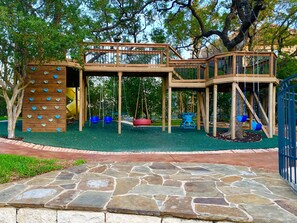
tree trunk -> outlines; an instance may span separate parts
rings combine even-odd
[[[17,117],[16,119],[13,115],[12,107],[10,105],[10,108],[7,108],[8,122],[8,129],[7,127],[8,134],[8,138],[11,139],[15,138],[15,133],[16,121]]]

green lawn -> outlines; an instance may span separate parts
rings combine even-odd
[[[32,157],[27,157],[23,156],[13,155],[0,154],[0,183],[4,183],[24,178],[31,177],[48,172],[55,170],[59,170],[72,165],[78,165],[84,163],[84,160],[79,160],[69,163],[69,161],[65,161],[54,159],[40,159]]]

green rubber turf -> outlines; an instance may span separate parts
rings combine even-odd
[[[249,143],[231,142],[215,139],[207,136],[203,130],[199,131],[195,130],[185,130],[178,127],[172,127],[172,133],[162,132],[161,127],[134,127],[126,124],[122,124],[122,135],[117,135],[117,123],[105,124],[104,128],[101,123],[89,126],[87,122],[82,132],[78,132],[78,122],[67,126],[67,132],[47,133],[21,132],[21,122],[18,122],[16,130],[16,137],[23,137],[25,142],[30,142],[43,145],[77,149],[82,150],[90,150],[112,152],[147,152],[152,151],[165,152],[186,151],[184,152],[195,151],[210,151],[217,150],[240,149],[254,149],[273,148],[277,147],[277,138],[276,136],[271,139],[263,137],[262,141]],[[7,122],[0,122],[0,135],[7,135]]]

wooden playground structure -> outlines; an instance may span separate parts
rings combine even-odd
[[[197,93],[197,130],[203,124],[206,133],[210,133],[210,106],[212,106],[212,135],[217,136],[217,116],[218,92],[231,92],[231,139],[235,138],[237,116],[240,112],[237,105],[240,100],[245,106],[251,128],[253,120],[263,125],[262,130],[268,138],[272,138],[275,131],[276,86],[278,82],[276,75],[276,57],[274,53],[266,52],[227,52],[203,59],[183,59],[169,44],[104,43],[85,43],[84,61],[83,65],[69,59],[61,62],[57,61],[40,65],[31,63],[29,68],[30,78],[30,85],[26,88],[23,106],[23,131],[31,132],[62,132],[67,130],[67,102],[66,93],[68,88],[80,89],[76,93],[76,110],[74,117],[78,114],[79,126],[79,131],[82,131],[87,117],[87,81],[89,76],[117,76],[118,80],[118,134],[122,133],[122,76],[145,77],[162,77],[162,131],[166,131],[166,120],[168,134],[172,131],[171,123],[172,115],[172,91],[180,89],[191,89]],[[267,90],[266,99],[267,105],[265,109],[255,88]]]

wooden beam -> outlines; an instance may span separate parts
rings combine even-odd
[[[273,136],[273,108],[274,110],[273,105],[274,105],[273,100],[273,83],[271,83],[269,84],[268,97],[268,113],[269,119],[268,126],[269,134],[269,138],[272,138]]]
[[[166,125],[166,84],[167,86],[166,81],[166,77],[163,77],[162,80],[162,131],[165,131]]]
[[[209,133],[209,118],[210,102],[210,96],[209,89],[207,86],[206,91],[206,100],[205,107],[206,105],[205,112],[205,129],[206,133]]]
[[[215,85],[213,87],[213,136],[216,137],[217,135],[217,95],[218,87],[219,86]]]
[[[232,99],[231,106],[231,139],[235,139],[236,137],[236,131],[235,133],[236,129],[236,91],[237,83],[233,82],[232,85],[232,96],[231,101]]]
[[[121,121],[122,105],[122,72],[118,72],[118,134],[121,134],[122,132],[121,122],[122,120]]]
[[[257,115],[253,108],[247,100],[246,99],[246,104],[248,108],[249,108],[253,115],[253,116],[258,123],[261,123],[261,121],[259,117]],[[243,93],[240,88],[236,85],[236,88],[242,98],[245,100],[245,97]],[[269,137],[268,131],[263,127],[262,129],[266,136]]]
[[[82,95],[83,93],[83,72],[80,68],[79,73],[79,85],[80,89],[79,94],[80,95],[79,98],[80,98],[79,105],[79,131],[82,131],[83,125],[83,99],[82,101],[83,97]]]
[[[171,133],[171,120],[172,104],[172,89],[170,86],[168,89],[168,133]],[[169,82],[172,80],[172,72],[169,72],[168,78]]]
[[[266,124],[270,123],[269,122],[269,119],[260,101],[256,93],[254,91],[253,95],[254,93],[254,97],[257,102],[261,112],[265,120]]]

